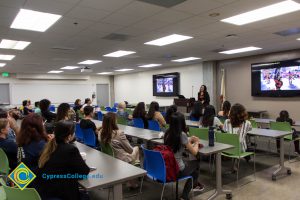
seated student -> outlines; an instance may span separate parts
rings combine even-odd
[[[126,106],[125,102],[120,102],[118,105],[118,109],[117,113],[116,113],[118,117],[123,117],[123,118],[131,120],[132,118],[132,116],[128,114],[129,113],[125,111]]]
[[[18,160],[19,162],[23,162],[33,171],[37,170],[38,164],[38,160],[43,149],[48,139],[43,124],[43,119],[40,115],[33,113],[31,113],[24,118],[21,124],[20,132],[19,133],[16,140],[19,148],[18,151]]]
[[[145,103],[143,102],[139,102],[136,106],[133,112],[133,118],[142,118],[142,119],[144,123],[144,128],[146,129],[148,128],[148,124],[147,117],[146,118],[147,112],[145,110]]]
[[[39,114],[41,114],[41,110],[39,104],[40,106],[40,102],[35,102],[35,106],[34,113]]]
[[[76,113],[77,113],[77,111],[81,109],[82,105],[81,104],[81,100],[80,99],[76,99],[76,100],[74,104],[74,108],[73,108]]]
[[[201,121],[200,119],[200,125],[201,123],[202,127],[215,127],[222,130],[223,126],[222,122],[215,116],[215,110],[214,106],[210,105],[209,105],[205,107],[204,113],[202,119]]]
[[[280,110],[279,117],[277,117],[276,122],[288,122],[291,126],[295,124],[295,121],[290,118],[289,115],[288,111],[284,110],[282,110],[281,112]],[[296,154],[300,155],[299,144],[299,140],[294,140],[295,154]],[[280,140],[278,139],[276,140],[277,148],[278,153],[279,153],[280,145]],[[293,130],[293,138],[297,138],[298,137],[296,133],[296,131],[293,127],[292,132]]]
[[[63,103],[59,105],[57,109],[57,115],[55,121],[57,122],[61,120],[72,120],[74,119],[70,119],[70,117],[69,113],[71,109],[70,105],[67,103]]]
[[[160,112],[159,111],[159,104],[157,102],[153,101],[154,102],[151,102],[149,110],[147,115],[147,119],[150,120],[154,120],[158,121],[159,124],[161,129],[165,128],[166,122],[164,118]]]
[[[82,105],[82,107],[80,109],[81,112],[84,112],[84,108],[87,106],[91,106],[92,104],[92,100],[90,98],[86,98],[85,101],[84,105]]]
[[[8,119],[4,118],[0,118],[0,146],[6,154],[8,158],[9,162],[9,166],[12,171],[16,166],[17,168],[17,145],[15,139],[15,137],[9,134],[9,132],[10,128]]]
[[[48,99],[44,99],[40,101],[40,107],[42,116],[45,120],[46,121],[49,123],[53,122],[55,120],[56,116],[56,114],[51,112],[50,112],[49,108],[51,104],[51,103]]]
[[[176,112],[171,115],[170,120],[170,126],[167,130],[164,136],[164,144],[169,146],[173,150],[175,158],[179,167],[179,173],[178,178],[189,175],[193,177],[193,181],[194,185],[192,187],[192,182],[191,179],[187,180],[185,184],[181,198],[185,200],[188,199],[188,195],[192,188],[195,191],[200,191],[204,190],[204,186],[198,182],[199,168],[199,163],[197,160],[183,161],[183,153],[186,148],[188,152],[195,156],[199,153],[199,142],[200,144],[199,138],[192,136],[189,139],[184,131],[185,127],[185,119],[183,114]]]
[[[85,114],[84,120],[83,118],[80,122],[80,127],[83,129],[87,129],[92,128],[95,134],[96,138],[98,138],[99,127],[98,129],[95,124],[92,120],[94,115],[94,108],[91,106],[85,106],[84,111],[84,116]]]
[[[70,178],[57,179],[47,180],[43,178],[43,174],[54,174],[63,175],[72,174],[87,175],[90,170],[81,156],[79,151],[76,146],[68,143],[74,139],[74,131],[75,127],[73,122],[63,120],[56,123],[54,132],[55,136],[45,147],[40,157],[38,164],[39,167],[37,171],[36,188],[43,200],[44,199],[52,199],[50,198],[77,200],[81,199],[81,195],[79,189],[78,179]]]
[[[192,110],[190,114],[190,119],[193,121],[199,121],[203,115],[203,108],[204,108],[201,102],[200,101],[196,101],[193,106]]]
[[[175,105],[171,105],[167,110],[165,117],[165,120],[168,125],[170,122],[170,118],[172,114],[177,112],[177,106]]]
[[[19,132],[19,128],[20,129],[15,118],[13,116],[14,113],[11,111],[8,112],[0,108],[0,118],[8,119],[9,125],[10,126],[9,131],[9,136],[13,137],[14,139]]]
[[[224,101],[222,105],[222,110],[220,111],[219,112],[217,117],[221,120],[225,121],[225,120],[229,118],[229,114],[231,106],[230,102],[228,101]]]
[[[27,114],[34,112],[29,108],[29,104],[28,100],[24,100],[22,103],[23,107],[23,115],[29,115]]]

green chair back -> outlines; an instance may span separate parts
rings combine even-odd
[[[6,154],[3,150],[3,149],[0,148],[0,174],[6,175],[6,177],[9,173],[10,168],[9,167],[9,162]]]
[[[240,155],[241,151],[240,145],[239,136],[238,134],[224,133],[216,133],[215,136],[216,136],[216,140],[218,143],[222,143],[227,144],[234,146],[234,148],[224,151],[223,153],[234,155]]]
[[[258,128],[258,126],[257,122],[253,119],[249,119],[249,120],[251,124],[252,128]]]
[[[103,111],[105,111],[105,106],[100,106],[100,110]]]
[[[114,154],[112,146],[109,144],[105,144],[101,142],[100,141],[101,152],[102,152],[113,157],[114,157]]]
[[[191,136],[195,136],[203,140],[208,140],[208,128],[203,128],[189,127],[189,135]]]
[[[117,117],[117,122],[118,124],[127,125],[127,119],[126,119],[123,117]]]
[[[6,200],[6,197],[5,192],[3,186],[0,186],[0,200]]]
[[[130,115],[134,114],[133,113],[133,110],[131,109],[125,109],[125,113],[126,112]]]
[[[0,179],[0,183],[1,183],[6,195],[6,200],[17,200],[21,199],[28,200],[41,200],[41,199],[38,193],[35,189],[31,188],[26,188],[23,190],[19,190],[21,189],[17,188],[6,186],[5,181],[2,179]]]
[[[291,126],[289,122],[275,122],[271,121],[270,124],[270,129],[273,130],[286,131],[290,131],[292,130]]]

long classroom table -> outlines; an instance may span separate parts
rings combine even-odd
[[[101,178],[94,179],[92,178],[84,180],[80,180],[79,184],[88,191],[100,188],[111,186],[113,187],[113,194],[114,200],[123,200],[122,183],[123,183],[129,180],[136,179],[134,178],[142,177],[146,175],[146,171],[142,169],[120,160],[112,157],[92,148],[78,142],[74,142],[80,152],[86,152],[86,162],[89,167],[96,167],[96,170],[90,172],[91,175],[95,175],[98,174],[102,175]]]
[[[277,122],[276,121],[275,119],[261,118],[253,118],[257,123],[262,124],[270,124],[271,120],[273,122]],[[295,124],[292,126],[300,126],[300,121],[295,121]]]

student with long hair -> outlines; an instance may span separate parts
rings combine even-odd
[[[202,85],[200,88],[200,89],[198,93],[198,101],[200,101],[203,105],[205,108],[208,104],[209,106],[210,101],[210,97],[208,91],[207,93],[207,89],[206,85]]]
[[[178,177],[188,176],[189,175],[193,177],[193,181],[194,185],[192,187],[192,182],[190,179],[186,181],[181,198],[185,200],[188,199],[188,195],[192,188],[196,191],[202,191],[204,188],[204,186],[198,182],[199,168],[199,162],[196,160],[187,161],[183,161],[183,153],[186,148],[188,152],[195,156],[199,153],[199,138],[193,136],[189,138],[187,136],[184,132],[184,123],[185,119],[183,114],[177,112],[173,113],[170,119],[170,126],[167,130],[164,136],[164,144],[169,146],[172,150],[180,170]]]
[[[223,128],[223,124],[221,122],[215,115],[215,110],[214,106],[210,105],[209,105],[205,108],[204,112],[201,122],[202,127],[215,127],[221,129]]]
[[[46,121],[49,123],[53,122],[55,120],[56,116],[56,114],[51,112],[50,112],[49,108],[51,104],[51,102],[47,99],[42,99],[40,102],[40,108],[42,116],[45,120]]]
[[[73,145],[69,143],[73,140],[75,127],[74,123],[66,120],[62,120],[58,122],[57,121],[54,132],[55,136],[45,147],[40,157],[38,164],[39,168],[37,171],[37,178],[35,187],[43,199],[51,198],[64,199],[68,199],[77,200],[81,199],[81,195],[78,188],[79,186],[78,179],[74,178],[65,178],[46,180],[43,176],[43,174],[50,174],[63,175],[72,174],[87,175],[90,170],[81,156],[79,150]]]
[[[172,114],[177,112],[177,106],[175,105],[171,105],[167,110],[165,117],[165,120],[168,125],[170,123],[170,119]]]
[[[24,115],[28,115],[28,114],[33,112],[33,111],[30,107],[30,101],[29,100],[25,100],[22,102],[23,108],[23,113]]]
[[[159,111],[159,104],[157,102],[153,101],[154,102],[151,102],[149,110],[147,115],[147,119],[150,120],[154,120],[158,121],[159,124],[161,129],[165,128],[166,122],[164,118],[160,112]]]
[[[143,102],[139,102],[136,106],[133,112],[133,118],[142,118],[142,119],[144,123],[144,128],[148,129],[146,128],[148,128],[148,124],[147,117],[146,118],[147,112],[145,110],[145,103]]]
[[[231,108],[231,103],[228,101],[224,101],[222,105],[222,109],[223,110],[219,111],[218,116],[219,119],[223,119],[225,121],[227,118],[228,120],[230,110]]]
[[[97,128],[95,124],[92,120],[93,120],[94,112],[94,108],[91,106],[86,106],[84,109],[84,113],[85,117],[80,122],[80,128],[85,129],[90,129],[90,128],[94,131],[96,138],[98,137],[99,129],[100,128]]]
[[[76,99],[74,104],[74,108],[73,108],[75,112],[76,112],[81,109],[82,105],[81,104],[81,100],[80,99]]]
[[[203,105],[200,101],[196,101],[193,106],[192,110],[190,114],[190,119],[194,121],[195,119],[195,121],[199,121],[203,115]]]

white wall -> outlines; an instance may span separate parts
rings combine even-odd
[[[153,97],[152,79],[152,75],[157,74],[176,72],[180,72],[180,94],[184,95],[186,98],[193,97],[197,98],[197,94],[201,84],[203,84],[203,67],[202,62],[198,64],[172,68],[159,69],[143,72],[133,73],[131,74],[117,75],[114,77],[115,99],[116,102],[124,101],[128,101],[130,103],[137,103],[141,101],[145,102],[147,104],[153,101],[157,101],[161,105],[167,106],[173,104],[174,97]],[[192,94],[192,86],[194,86],[193,95]]]
[[[45,76],[45,80],[29,80],[17,79],[15,75],[6,78],[0,77],[0,83],[9,83],[10,91],[10,103],[13,105],[17,105],[21,104],[24,99],[30,99],[33,103],[42,99],[43,98],[48,98],[54,104],[58,104],[64,102],[74,102],[76,98],[84,99],[92,96],[93,92],[96,92],[96,84],[110,84],[109,76],[89,76],[89,80],[49,80],[51,76],[50,74],[48,80]],[[76,79],[76,75],[72,77]],[[68,78],[72,75],[66,76]],[[62,74],[61,77],[64,77]]]

